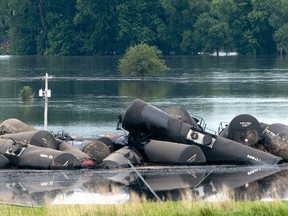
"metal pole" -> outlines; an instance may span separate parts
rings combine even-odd
[[[45,102],[44,107],[44,130],[47,130],[48,120],[48,73],[46,73],[45,78],[45,86],[44,95],[45,99],[44,97]]]
[[[48,98],[51,97],[51,91],[52,90],[48,89],[48,82],[49,76],[48,78],[48,73],[46,73],[44,78],[45,80],[45,85],[44,92],[41,88],[39,91],[39,95],[40,97],[44,97],[44,130],[47,130],[48,120]]]

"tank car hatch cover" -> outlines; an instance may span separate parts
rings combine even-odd
[[[260,138],[261,132],[261,126],[258,120],[254,117],[248,114],[241,114],[232,119],[227,128],[228,129],[227,138],[247,145],[252,146],[258,142]]]

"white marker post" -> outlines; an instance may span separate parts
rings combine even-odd
[[[39,95],[40,97],[44,97],[45,102],[44,111],[44,130],[47,130],[48,120],[48,98],[51,97],[51,91],[52,90],[48,89],[48,82],[49,76],[48,78],[48,73],[46,73],[44,78],[45,80],[45,88],[43,92],[42,87],[39,91]]]

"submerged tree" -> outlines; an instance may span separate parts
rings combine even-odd
[[[120,72],[124,75],[141,76],[142,78],[146,75],[150,75],[163,74],[170,70],[169,67],[166,66],[165,62],[162,58],[162,52],[155,46],[150,46],[146,44],[142,44],[131,47],[129,47],[123,57],[123,58],[120,59],[118,67]]]
[[[31,88],[29,87],[31,86],[24,86],[20,91],[20,96],[22,100],[23,101],[27,101],[32,99],[33,97],[33,93]]]

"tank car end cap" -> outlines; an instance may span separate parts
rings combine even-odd
[[[82,151],[91,157],[96,163],[100,163],[104,160],[103,159],[107,157],[110,153],[109,147],[103,143],[99,141],[95,141],[95,142],[90,143],[86,146],[84,147]]]
[[[102,165],[106,168],[126,168],[130,167],[129,163],[128,163],[126,158],[121,154],[117,153],[113,153],[111,154],[103,160],[103,161]]]
[[[52,162],[51,167],[53,169],[76,169],[81,167],[81,165],[77,158],[73,154],[69,153],[62,153],[54,158]]]

